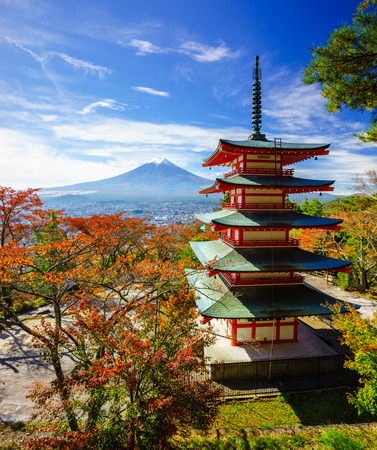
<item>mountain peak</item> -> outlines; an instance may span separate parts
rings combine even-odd
[[[161,158],[157,158],[149,162],[157,166],[162,164],[163,165],[173,167],[174,165],[174,164],[165,158],[159,157]]]

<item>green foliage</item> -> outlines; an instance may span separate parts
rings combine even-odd
[[[361,212],[367,210],[375,205],[375,201],[371,197],[358,195],[353,195],[343,198],[339,197],[335,200],[331,202],[326,203],[325,207],[327,214],[335,215],[347,212]]]
[[[376,0],[362,2],[353,16],[352,25],[345,24],[333,31],[325,44],[311,49],[313,58],[304,71],[304,83],[309,84],[319,83],[322,87],[322,95],[328,99],[327,108],[329,112],[341,111],[344,106],[356,111],[371,111],[371,118],[370,127],[363,133],[358,134],[359,138],[365,141],[377,142],[377,98],[375,94],[377,90],[377,33]]]
[[[373,415],[377,415],[377,314],[376,312],[372,320],[361,318],[356,309],[350,308],[348,314],[340,314],[340,304],[333,309],[337,316],[336,325],[342,333],[342,342],[350,348],[354,355],[353,358],[346,361],[345,366],[353,370],[357,371],[360,376],[360,382],[362,386],[357,390],[355,394],[349,394],[348,398],[351,403],[355,405],[359,413],[367,412]]]
[[[316,230],[303,230],[300,234],[301,245],[304,249],[328,256],[353,262],[349,274],[338,274],[338,283],[343,289],[356,290],[363,293],[370,289],[376,280],[377,270],[377,206],[374,194],[377,188],[376,176],[374,171],[368,171],[366,181],[359,177],[354,178],[358,183],[359,191],[368,193],[370,195],[355,195],[345,198],[340,198],[325,205],[324,215],[343,219],[341,231],[331,232]],[[304,202],[304,208],[308,209],[311,204]]]
[[[357,285],[357,280],[355,280],[355,274],[353,269],[350,273],[337,273],[336,276],[337,283],[340,288],[344,290],[351,291],[357,290],[358,284]]]
[[[224,192],[224,196],[222,202],[223,203],[230,203],[231,199],[230,194],[229,192]]]
[[[296,205],[296,211],[307,215],[316,216],[323,216],[324,212],[324,204],[321,202],[316,198],[314,198],[309,202],[307,197],[305,197],[305,199],[303,203],[299,205]]]
[[[342,430],[335,430],[331,428],[323,432],[320,438],[320,442],[324,444],[328,449],[341,450],[361,450],[365,448],[361,443],[359,439],[356,439],[348,435]]]

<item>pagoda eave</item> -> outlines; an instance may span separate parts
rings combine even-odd
[[[196,301],[197,306],[207,322],[212,319],[243,319],[264,320],[293,317],[302,317],[316,315],[332,314],[331,310],[328,306],[334,305],[339,303],[338,299],[304,285],[270,286],[261,286],[251,289],[247,287],[236,287],[230,290],[220,277],[209,279],[205,274],[189,273],[188,278],[189,284],[194,287],[198,297]],[[342,312],[347,312],[347,307],[345,303],[340,302]]]
[[[244,231],[289,231],[295,229],[320,229],[332,231],[341,231],[341,225],[318,225],[314,226],[312,225],[304,226],[300,226],[290,225],[277,227],[275,226],[268,227],[260,226],[250,227],[250,225],[241,226],[239,225],[225,225],[219,224],[215,222],[205,222],[200,220],[196,218],[194,222],[201,223],[204,225],[212,228],[212,231],[219,231],[219,232],[229,229],[227,228],[240,229]]]
[[[295,187],[280,185],[267,186],[253,185],[247,185],[235,184],[227,183],[223,181],[216,180],[215,184],[210,186],[201,188],[199,192],[201,194],[209,194],[214,193],[229,192],[236,188],[247,189],[251,189],[251,188],[263,190],[275,190],[281,192],[285,194],[308,193],[313,192],[330,192],[335,189],[329,185],[315,186],[301,186]]]
[[[300,229],[321,228],[339,231],[343,219],[339,219],[312,216],[296,212],[291,210],[287,211],[270,211],[266,210],[250,211],[228,210],[230,209],[198,214],[194,220],[208,226],[212,226],[219,227],[219,229],[236,228],[252,231],[256,230],[267,231],[271,229]]]
[[[273,141],[240,141],[237,145],[221,140],[220,141],[214,153],[208,158],[204,160],[203,166],[208,167],[218,165],[230,165],[234,157],[244,154],[247,155],[253,154],[266,155],[275,155],[277,152],[282,158],[283,166],[292,164],[309,159],[316,156],[324,156],[329,154],[329,150],[327,150],[330,144],[322,144],[309,148],[305,148],[305,144],[298,144],[282,143],[282,147],[275,147]],[[263,145],[263,148],[257,145]],[[306,147],[310,147],[309,143]],[[242,143],[247,143],[243,145]]]
[[[296,247],[239,248],[235,249],[221,240],[216,241],[194,242],[190,242],[191,247],[197,257],[200,261],[207,269],[214,270],[221,272],[243,272],[248,273],[271,272],[290,272],[323,271],[334,271],[348,267],[351,262],[314,254]]]

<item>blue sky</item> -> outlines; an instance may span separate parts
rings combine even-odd
[[[224,173],[201,167],[202,159],[212,153],[219,139],[246,139],[251,132],[252,71],[255,55],[259,54],[262,71],[262,130],[269,139],[278,138],[293,142],[331,142],[330,156],[296,165],[296,176],[337,180],[334,193],[343,194],[352,191],[352,176],[377,166],[377,146],[363,144],[351,135],[366,128],[370,116],[347,111],[331,115],[327,113],[318,87],[309,87],[302,84],[302,71],[310,59],[310,45],[324,42],[332,29],[350,20],[358,2],[347,0],[318,0],[314,2],[299,0],[190,0],[150,0],[0,0],[0,49],[2,63],[0,69],[0,184],[18,189],[29,187],[51,187],[111,177],[130,170],[155,158],[164,157],[182,167],[207,178]]]

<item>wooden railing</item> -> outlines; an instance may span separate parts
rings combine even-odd
[[[225,234],[221,234],[220,239],[224,242],[234,247],[238,246],[245,247],[287,247],[298,246],[300,242],[298,239],[289,239],[288,241],[282,240],[242,240],[242,244],[240,241],[227,236]]]
[[[236,286],[234,285],[241,286],[267,285],[288,284],[300,284],[304,282],[304,277],[297,274],[293,274],[289,277],[267,277],[259,278],[241,279],[237,281],[231,277],[230,273],[226,272],[221,272],[221,275],[230,286]]]
[[[249,169],[239,168],[234,168],[233,170],[227,173],[223,173],[225,178],[232,176],[239,175],[275,175],[279,177],[280,176],[292,176],[294,172],[294,169],[284,169],[281,171],[280,169],[268,168],[253,168]]]
[[[222,203],[222,208],[224,209],[257,210],[262,210],[260,209],[268,210],[272,210],[270,209],[276,210],[281,209],[279,210],[288,209],[294,209],[296,204],[292,203],[285,204],[279,203],[245,203],[247,204],[239,203]]]

